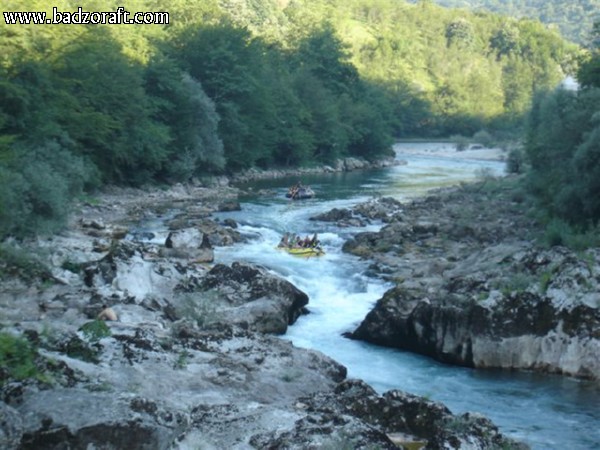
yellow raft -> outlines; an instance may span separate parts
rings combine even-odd
[[[285,247],[277,247],[277,249],[285,251],[290,254],[295,256],[306,257],[321,256],[326,254],[321,248],[317,248],[307,247],[309,248],[301,247]]]

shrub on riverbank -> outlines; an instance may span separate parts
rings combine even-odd
[[[541,95],[537,97],[530,115],[525,149],[531,166],[528,176],[528,187],[537,199],[540,207],[549,217],[565,223],[582,232],[596,228],[600,220],[600,122],[598,117],[600,101],[600,88],[591,88],[577,91],[567,91],[563,89]]]
[[[38,371],[35,365],[36,352],[26,339],[6,333],[0,333],[0,386],[4,386],[9,380],[21,380],[34,377],[38,375]]]
[[[389,155],[393,136],[472,134],[486,127],[514,128],[528,107],[534,89],[552,87],[559,81],[574,47],[537,23],[526,21],[507,24],[498,16],[447,10],[426,2],[417,5],[389,0],[373,5],[363,0],[349,6],[343,1],[247,2],[188,1],[184,2],[152,2],[174,20],[167,26],[154,25],[130,27],[103,25],[35,26],[14,24],[0,31],[0,238],[55,231],[63,225],[71,199],[85,190],[108,184],[134,185],[183,181],[199,176],[257,168],[329,164],[344,156],[374,160]],[[0,8],[8,14],[18,10],[53,13],[45,2],[16,0]],[[426,36],[422,34],[422,23],[430,23]]]

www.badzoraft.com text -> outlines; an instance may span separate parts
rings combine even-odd
[[[169,12],[138,12],[132,13],[119,6],[115,11],[105,12],[93,12],[85,11],[79,6],[76,11],[71,12],[67,11],[58,11],[58,8],[54,7],[51,15],[44,12],[37,11],[21,12],[15,11],[3,12],[4,20],[5,24],[9,25],[62,24],[131,24],[137,25],[160,24],[169,24]]]

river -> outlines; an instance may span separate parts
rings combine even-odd
[[[341,247],[346,238],[366,228],[339,228],[332,224],[308,220],[311,216],[336,208],[349,207],[377,195],[392,196],[403,201],[425,194],[429,189],[472,181],[486,172],[501,175],[505,166],[501,162],[441,157],[435,151],[423,156],[404,152],[415,144],[396,144],[397,159],[405,160],[408,164],[370,171],[304,176],[302,180],[316,191],[317,198],[305,201],[292,202],[285,198],[286,188],[298,180],[290,178],[256,182],[243,186],[263,194],[242,198],[242,211],[218,214],[220,219],[232,218],[238,222],[240,232],[250,238],[247,242],[216,250],[216,262],[246,261],[263,265],[285,278],[309,295],[309,314],[298,319],[284,337],[300,347],[317,349],[348,367],[348,377],[363,379],[381,393],[391,389],[399,389],[445,403],[454,413],[477,412],[490,418],[505,434],[527,443],[534,449],[592,450],[600,447],[600,389],[598,384],[564,377],[542,375],[524,372],[486,371],[444,365],[425,357],[393,349],[379,347],[342,337],[342,333],[354,330],[374,304],[391,285],[367,275],[368,262],[341,252]],[[327,254],[323,257],[306,259],[294,257],[275,248],[284,232],[306,235],[317,232]],[[441,144],[417,144],[422,147],[435,149]],[[371,224],[366,230],[377,230],[382,224]]]

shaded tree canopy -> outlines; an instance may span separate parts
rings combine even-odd
[[[159,25],[48,25],[2,24],[0,34],[0,236],[56,229],[64,220],[71,198],[107,183],[131,185],[184,181],[196,176],[230,172],[253,167],[290,166],[331,162],[346,155],[375,159],[389,154],[394,137],[441,136],[459,133],[471,134],[483,128],[512,126],[522,119],[536,90],[553,88],[572,67],[577,49],[537,22],[441,8],[428,1],[416,5],[396,0],[151,0],[128,0],[127,11],[168,11],[170,23]],[[16,12],[52,13],[52,5],[40,0],[11,0],[0,4],[3,19]],[[86,3],[86,11],[115,11],[123,2],[110,0]],[[58,10],[76,12],[79,2],[64,0]]]

